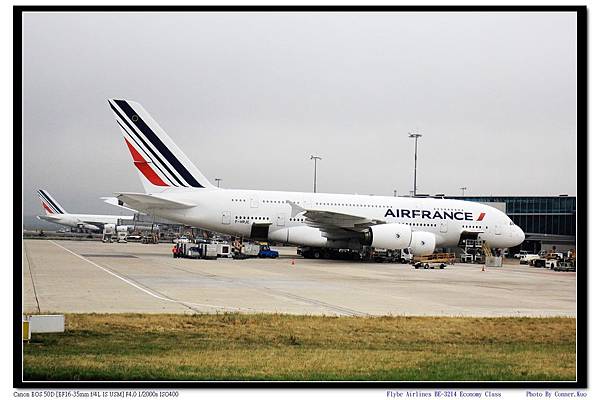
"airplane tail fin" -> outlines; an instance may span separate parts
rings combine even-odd
[[[146,193],[159,193],[171,188],[204,188],[211,189],[215,188],[202,174],[183,152],[162,129],[158,124],[140,104],[129,100],[109,99],[109,104],[114,114],[144,186]]]
[[[42,204],[42,207],[47,215],[58,214],[64,214],[67,212],[61,206],[47,191],[43,189],[39,189],[37,192]]]

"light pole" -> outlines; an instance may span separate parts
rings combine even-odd
[[[311,155],[309,159],[314,160],[314,171],[313,190],[315,194],[316,192],[316,188],[317,170],[317,160],[322,160],[322,157],[318,156],[315,156]]]
[[[416,196],[417,192],[416,191],[417,183],[416,185],[417,179],[417,148],[418,138],[423,136],[422,134],[414,133],[409,133],[409,138],[414,138],[415,140],[415,149],[414,156],[415,160],[414,167],[414,179],[413,192],[413,196]]]
[[[221,182],[222,178],[214,178],[214,179],[217,183],[217,187],[220,187],[220,180]]]
[[[462,197],[464,197],[466,189],[468,188],[466,187],[460,187],[459,189],[463,190],[462,191]]]

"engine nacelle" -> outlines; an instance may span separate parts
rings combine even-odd
[[[269,238],[270,240],[307,246],[318,247],[325,247],[327,242],[327,238],[323,237],[318,229],[305,226],[296,226],[293,227],[276,230],[269,232]]]
[[[408,225],[404,224],[391,223],[389,224],[372,225],[366,234],[365,241],[367,246],[396,250],[403,249],[409,247],[411,241],[412,233],[411,229]]]
[[[412,232],[412,239],[409,246],[412,254],[416,256],[420,256],[429,255],[433,254],[436,246],[436,239],[434,233],[420,231]]]

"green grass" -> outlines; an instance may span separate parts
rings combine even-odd
[[[440,317],[337,317],[258,314],[182,315],[114,314],[71,314],[66,316],[66,332],[62,334],[35,334],[24,350],[24,380],[31,380],[575,380],[576,349],[575,342],[575,318],[462,318]]]

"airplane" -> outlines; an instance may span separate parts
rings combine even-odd
[[[44,189],[39,189],[37,193],[41,201],[45,214],[36,218],[73,228],[83,229],[96,232],[103,230],[104,225],[111,224],[117,225],[118,221],[133,220],[133,216],[100,215],[78,214],[67,213],[63,207]]]
[[[338,249],[359,249],[365,246],[398,250],[408,248],[413,255],[431,255],[436,248],[457,246],[463,238],[476,238],[484,241],[492,248],[505,248],[520,245],[525,237],[523,231],[501,210],[479,203],[448,199],[273,191],[229,189],[214,187],[142,106],[137,102],[119,99],[109,99],[108,101],[144,187],[144,193],[122,192],[116,194],[117,198],[135,210],[159,216],[188,225],[235,236],[261,240],[269,240],[320,249],[308,253],[316,257],[325,253],[327,248]]]

